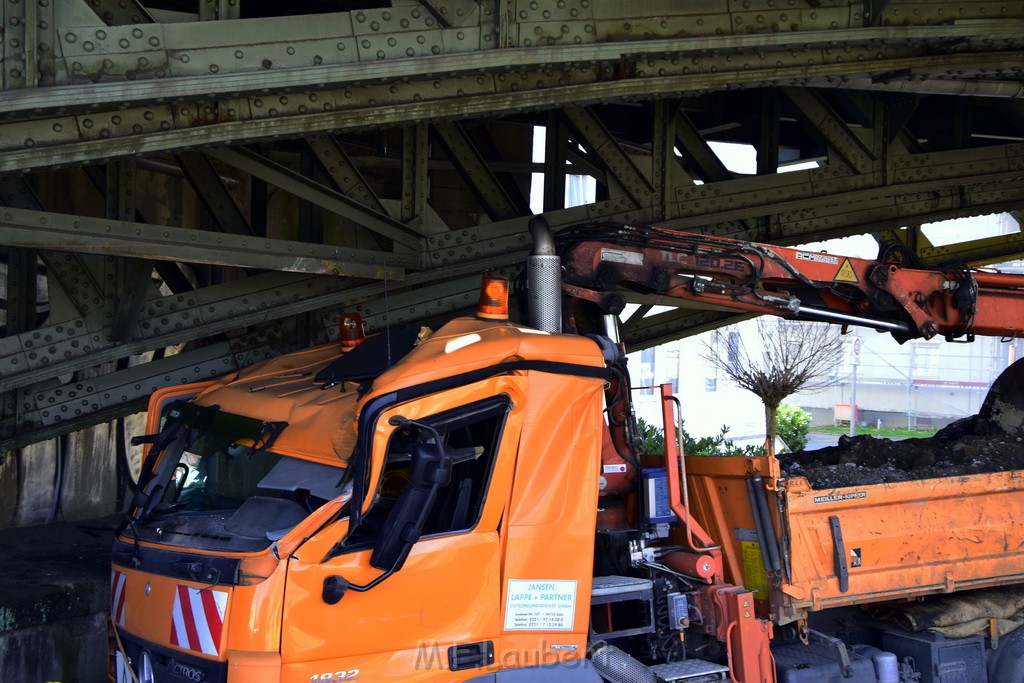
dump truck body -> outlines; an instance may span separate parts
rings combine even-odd
[[[688,456],[687,467],[691,508],[695,517],[725,543],[726,579],[758,589],[758,598],[767,601],[778,623],[788,623],[827,608],[906,599],[958,590],[1019,583],[1024,579],[1024,472],[1016,471],[814,490],[803,477],[781,478],[775,458]],[[768,538],[758,538],[744,482],[759,473],[766,486],[772,526]],[[776,543],[784,559],[778,585],[773,588],[762,564],[761,544]]]

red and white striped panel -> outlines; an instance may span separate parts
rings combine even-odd
[[[115,623],[119,626],[124,627],[126,575],[120,571],[112,570],[111,583],[111,615]]]
[[[173,645],[214,656],[219,653],[228,593],[224,591],[192,588],[180,584],[176,587],[170,640]]]

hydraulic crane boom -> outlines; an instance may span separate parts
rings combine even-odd
[[[943,335],[950,340],[980,336],[1024,337],[1024,276],[981,270],[962,265],[928,267],[899,245],[884,245],[877,261],[650,227],[621,226],[589,227],[559,232],[565,290],[573,298],[595,302],[608,313],[618,313],[625,303],[620,288],[729,309],[735,309],[790,318],[866,326],[892,333],[897,340]]]

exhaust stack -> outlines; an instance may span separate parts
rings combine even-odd
[[[537,329],[554,333],[561,333],[561,261],[555,250],[553,238],[547,221],[542,216],[534,216],[528,224],[534,245],[533,251],[527,259],[527,278],[528,300],[531,322]]]

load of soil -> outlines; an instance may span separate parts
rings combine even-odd
[[[1024,443],[1021,438],[1002,435],[986,435],[960,431],[973,429],[974,416],[954,423],[937,433],[934,437],[896,441],[868,436],[841,437],[837,446],[779,456],[784,476],[807,478],[813,488],[823,489],[1024,469]]]
[[[994,382],[978,414],[952,423],[930,438],[898,440],[866,436],[841,436],[837,446],[779,456],[784,476],[807,478],[813,488],[822,489],[988,473],[1024,469],[1024,368],[1024,358],[1009,366]]]

